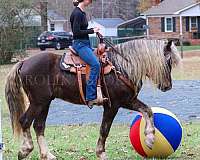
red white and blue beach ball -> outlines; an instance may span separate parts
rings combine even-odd
[[[145,143],[145,137],[144,133],[145,125],[145,121],[141,114],[138,114],[131,124],[130,135],[130,140],[133,147],[136,151],[138,153],[142,156],[145,157],[150,158],[154,157],[155,158],[166,158],[177,150],[181,142],[182,136],[182,127],[179,121],[175,115],[169,111],[165,109],[161,108],[153,107],[152,110],[154,114],[154,124],[156,129],[155,136],[155,142],[152,149],[149,149]]]

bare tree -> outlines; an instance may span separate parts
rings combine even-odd
[[[136,17],[137,13],[136,7],[138,3],[138,0],[122,0],[124,1],[118,0],[96,0],[98,1],[93,1],[93,2],[92,6],[88,8],[87,12],[89,19],[94,18],[101,18],[102,16],[102,11],[103,13],[103,17],[106,18],[117,18],[119,17],[125,20],[131,19]],[[74,7],[72,3],[72,0],[48,0],[48,7],[49,9],[53,9],[55,10],[64,16],[65,16],[68,21],[68,29],[70,29],[69,19],[72,11]],[[103,10],[102,8],[103,5]]]
[[[43,0],[41,1],[40,2],[40,8],[41,22],[42,31],[48,31],[48,23],[47,25],[48,17],[47,13],[48,15],[47,11],[48,7],[47,9],[48,4],[47,0]]]
[[[142,13],[148,9],[152,6],[151,0],[140,0],[138,5],[137,10],[140,12],[138,13]]]
[[[106,18],[119,18],[119,17],[125,20],[134,18],[136,15],[136,8],[138,1],[139,0],[122,0],[124,1],[116,0],[112,0],[108,1],[104,0],[100,0],[98,1],[94,1],[93,6],[91,10],[91,11],[94,15],[94,17],[98,18],[102,17],[102,11],[103,13],[103,17]],[[103,10],[102,7],[102,2],[103,4]]]

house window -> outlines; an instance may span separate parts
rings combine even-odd
[[[198,24],[197,23],[197,17],[191,17],[190,20],[190,28],[193,29],[197,29]]]
[[[55,31],[55,24],[50,24],[50,29],[51,31]]]
[[[173,32],[173,18],[165,18],[165,32]]]

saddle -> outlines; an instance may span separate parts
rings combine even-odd
[[[64,54],[61,59],[60,66],[60,67],[62,70],[76,74],[77,74],[77,78],[79,87],[80,97],[82,102],[87,105],[85,98],[85,93],[84,95],[82,80],[82,76],[85,75],[87,81],[89,78],[90,70],[90,66],[88,65],[82,60],[80,58],[71,45],[69,48],[69,52]],[[101,72],[98,80],[97,89],[97,100],[99,104],[100,104],[104,103],[102,102],[103,98],[102,89],[101,82],[102,84],[102,79],[104,79],[104,75],[109,74],[111,71],[113,67],[114,66],[110,63],[109,63],[107,54],[106,50],[106,46],[104,43],[100,43],[98,46],[98,47],[94,52],[99,59],[101,66]],[[109,96],[107,92],[105,97]]]

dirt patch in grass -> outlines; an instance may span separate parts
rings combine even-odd
[[[200,57],[200,50],[195,50],[191,51],[184,51],[183,53],[183,57],[186,58],[199,57]]]
[[[186,58],[185,57],[182,61],[182,64],[173,71],[173,78],[176,80],[200,80],[200,56],[198,57],[199,56],[191,57],[193,56]]]

